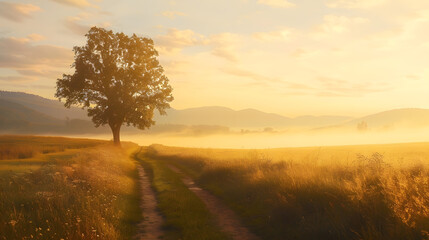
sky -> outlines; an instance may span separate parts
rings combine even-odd
[[[54,99],[56,79],[64,73],[72,73],[73,46],[85,45],[85,34],[91,26],[103,27],[118,32],[152,38],[159,53],[159,59],[172,86],[175,99],[170,106],[179,109],[204,106],[225,106],[236,110],[250,108],[291,117],[302,115],[343,115],[356,117],[397,108],[429,108],[429,4],[427,0],[202,0],[122,0],[26,0],[0,1],[0,90],[23,91]]]

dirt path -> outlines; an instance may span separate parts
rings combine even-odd
[[[255,240],[260,239],[253,234],[245,227],[243,225],[238,218],[235,213],[224,204],[216,197],[207,191],[198,187],[192,179],[186,175],[179,169],[171,165],[167,166],[174,171],[182,176],[182,180],[186,186],[200,198],[205,204],[210,212],[215,216],[217,220],[219,225],[223,231],[227,233],[235,240]]]
[[[144,218],[142,222],[138,224],[139,231],[135,239],[142,240],[151,240],[160,239],[163,234],[161,227],[163,222],[163,218],[160,214],[157,209],[157,202],[155,193],[151,187],[150,181],[141,165],[138,165],[139,178],[141,189],[140,188],[142,198],[140,206],[142,210]]]

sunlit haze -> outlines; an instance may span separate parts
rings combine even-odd
[[[429,25],[429,1],[345,0],[245,0],[166,1],[54,0],[50,1],[0,1],[0,82],[3,90],[28,92],[53,99],[56,79],[61,77],[63,72],[73,72],[69,67],[73,61],[72,47],[85,44],[85,34],[92,25],[154,39],[161,63],[174,89],[172,107],[179,109],[203,106],[225,106],[236,110],[250,108],[291,117],[302,115],[340,115],[357,117],[386,110],[408,107],[429,108],[428,81],[428,35],[426,30]]]
[[[77,239],[252,240],[379,240],[429,240],[429,0],[0,0],[0,239]]]

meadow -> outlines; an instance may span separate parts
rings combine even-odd
[[[0,135],[0,160],[9,159],[23,159],[35,157],[38,155],[50,153],[61,152],[65,151],[67,149],[76,149],[90,147],[106,142],[101,140],[83,139],[77,139],[61,137],[49,137],[29,136],[7,135]]]
[[[136,223],[141,220],[141,212],[139,208],[138,177],[134,160],[130,159],[131,153],[136,149],[137,145],[129,143],[124,143],[122,148],[117,148],[106,141],[44,137],[4,136],[0,138],[2,142],[2,151],[9,149],[5,145],[12,146],[12,150],[2,155],[16,158],[0,160],[0,213],[0,239],[130,239],[136,232]],[[26,152],[26,147],[30,147],[32,151]],[[25,158],[19,154],[25,152]],[[30,165],[34,168],[24,167]]]
[[[249,228],[263,239],[429,239],[429,160],[429,143],[424,143],[403,144],[294,148],[255,150],[209,149],[200,149],[169,147],[154,145],[148,149],[146,156],[180,168],[195,179],[203,188],[207,189],[224,201],[237,213]]]
[[[199,186],[210,192],[235,213],[244,226],[261,239],[402,239],[429,239],[429,143],[424,143],[263,149],[256,150],[242,149],[214,149],[170,147],[159,145],[144,147],[131,143],[122,143],[122,147],[117,147],[108,141],[54,137],[16,136],[0,136],[3,158],[0,165],[0,239],[133,239],[140,230],[138,225],[145,221],[140,205],[142,199],[137,166],[141,165],[148,175],[157,200],[157,207],[163,218],[162,229],[163,239],[234,239],[220,227],[218,218],[213,215],[203,201],[183,181],[184,173],[195,181]],[[184,172],[177,172],[174,167]]]

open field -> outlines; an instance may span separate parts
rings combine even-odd
[[[161,217],[159,233],[163,239],[237,239],[402,239],[429,239],[429,161],[429,143],[269,149],[251,150],[180,148],[155,145],[140,148],[133,143],[123,143],[121,149],[106,141],[79,139],[7,136],[2,138],[3,144],[16,147],[15,153],[23,152],[27,146],[34,146],[33,154],[25,158],[3,159],[0,163],[0,239],[131,239],[148,230],[150,219],[144,217],[140,204],[145,201],[140,190],[142,185],[137,166],[148,175],[145,185],[153,188],[152,211],[159,211]],[[244,237],[236,232],[248,232],[250,237]]]
[[[58,152],[62,152],[68,149],[77,149],[81,148],[90,147],[100,144],[105,143],[106,141],[86,139],[77,139],[61,137],[47,137],[29,136],[7,135],[0,135],[0,160],[9,159],[23,159],[35,157],[41,154],[53,153]]]
[[[154,145],[148,151],[148,157],[159,160],[167,164],[173,164],[191,175],[200,185],[209,190],[229,205],[241,218],[252,231],[264,239],[428,239],[429,221],[429,161],[428,163],[429,143],[403,144],[309,148],[272,149],[262,150],[234,150],[175,148]]]
[[[130,239],[136,232],[136,224],[141,218],[141,214],[138,204],[139,199],[137,181],[137,174],[135,162],[129,157],[137,145],[131,144],[124,144],[122,149],[114,147],[107,142],[82,139],[48,138],[42,137],[14,137],[8,136],[2,138],[2,144],[10,144],[20,151],[28,146],[34,146],[33,150],[36,154],[27,159],[2,160],[0,163],[2,170],[0,174],[0,239]],[[46,146],[55,153],[44,154],[43,150]],[[16,168],[20,165],[25,166],[31,163],[35,168]],[[72,150],[64,149],[75,148]]]

